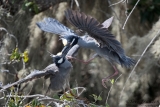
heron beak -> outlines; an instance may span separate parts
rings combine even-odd
[[[61,52],[62,54],[62,56],[66,56],[68,52],[72,47],[70,44],[67,44],[63,49]]]
[[[67,41],[67,40],[62,38],[62,42],[64,46],[66,46],[68,42]]]

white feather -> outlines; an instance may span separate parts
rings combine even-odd
[[[67,41],[66,39],[62,38],[62,42],[64,46],[66,46],[68,42]]]
[[[63,62],[63,58],[62,57],[59,61],[58,59],[58,63],[61,64]]]

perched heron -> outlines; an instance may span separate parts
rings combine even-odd
[[[62,49],[62,53],[64,54],[58,55],[51,55],[53,59],[53,62],[55,63],[48,65],[50,66],[48,66],[42,71],[45,71],[49,74],[45,76],[45,80],[46,78],[50,78],[50,84],[47,91],[46,90],[46,94],[50,88],[51,89],[55,92],[57,92],[61,91],[65,92],[66,87],[67,88],[70,89],[69,82],[70,74],[72,67],[72,65],[65,57],[67,53],[68,52],[64,52],[65,50],[63,51]]]
[[[98,55],[104,58],[110,62],[113,67],[115,71],[115,73],[103,79],[102,80],[102,84],[105,88],[106,87],[105,82],[110,78],[118,74],[118,70],[116,69],[115,64],[119,64],[122,66],[129,68],[135,64],[135,61],[129,57],[125,55],[124,51],[119,41],[116,40],[114,35],[109,32],[108,29],[111,23],[113,18],[111,18],[107,20],[103,23],[101,24],[94,18],[90,16],[88,16],[83,13],[82,13],[68,9],[65,13],[67,20],[81,31],[84,31],[88,33],[88,35],[83,36],[79,36],[72,30],[62,24],[55,19],[49,18],[45,18],[43,22],[41,22],[37,23],[38,27],[44,31],[52,33],[59,34],[62,39],[63,44],[67,46],[64,47],[64,50],[68,50],[68,51],[74,47],[76,45],[78,50],[80,46],[81,47],[91,49],[95,51],[96,53],[93,58],[88,61],[90,61],[96,56]]]

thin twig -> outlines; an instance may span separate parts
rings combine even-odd
[[[133,8],[127,17],[127,18],[122,28],[123,30],[130,16],[135,8],[139,2],[141,0],[138,0]]]
[[[110,7],[112,11],[116,17],[114,18],[118,18],[117,19],[119,23],[119,25],[118,25],[120,29],[123,25],[122,22],[115,11],[113,7]],[[129,33],[124,30],[122,30],[126,35],[131,34]],[[120,32],[120,35],[119,40],[122,41],[122,36]],[[107,0],[109,5],[111,5],[111,1],[109,0]]]
[[[11,96],[12,91],[11,91],[8,96],[7,103],[6,101],[5,107],[7,107],[7,105],[9,101],[10,100],[12,95]]]
[[[113,8],[112,6],[111,9],[115,15],[117,19],[120,23],[121,25],[120,19],[119,19],[117,14]],[[107,0],[110,5],[111,3],[111,1],[109,0]]]
[[[108,99],[113,86],[113,83],[109,91],[107,96],[106,103],[107,104]],[[121,73],[116,79],[114,83],[116,83],[116,82],[122,75]]]
[[[18,41],[16,37],[12,34],[11,34],[4,28],[0,27],[1,32],[3,29],[9,36],[14,38],[16,43],[16,47],[18,47]]]
[[[34,97],[47,99],[60,103],[62,103],[64,102],[56,99],[53,99],[53,98],[43,95],[39,94],[35,94],[35,95],[22,96],[14,95],[9,95],[5,96],[10,98],[13,97],[26,98],[36,98]]]
[[[28,93],[26,94],[29,95],[30,94],[32,89],[33,89],[33,85],[32,85]],[[20,101],[22,102],[27,98],[25,97]],[[23,89],[22,88],[22,90],[23,90]]]
[[[79,10],[80,12],[80,7],[78,1],[79,0],[74,0]]]
[[[73,7],[73,0],[71,0],[71,10]]]
[[[109,5],[109,7],[116,5],[122,2],[123,3],[127,0],[122,0],[118,2],[113,4]]]
[[[135,70],[135,69],[144,55],[145,54],[147,50],[156,38],[159,34],[160,33],[160,29],[150,42],[145,49],[141,55],[139,59],[135,65],[133,69],[129,75],[125,83],[120,95],[120,99],[122,96],[122,94],[125,88],[125,86],[127,82],[131,76],[131,75]]]

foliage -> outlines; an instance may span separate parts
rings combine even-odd
[[[50,98],[50,99],[54,100],[52,102],[57,104],[57,106],[55,107],[60,107],[58,106],[63,105],[65,107],[75,107],[79,106],[86,107],[110,107],[106,105],[107,106],[100,105],[96,105],[96,101],[101,101],[102,99],[100,95],[98,95],[98,96],[94,94],[90,95],[94,98],[94,102],[89,103],[87,100],[88,99],[80,98],[81,97],[76,95],[80,95],[77,93],[84,93],[82,92],[86,89],[82,87],[77,87],[72,89],[71,90],[66,92],[59,97],[59,99],[57,96],[57,99],[53,98]],[[10,94],[5,96],[6,104],[9,107],[23,107],[21,106],[28,107],[52,107],[52,105],[43,102],[43,103],[39,100],[40,98],[41,97],[33,98],[29,103],[25,103],[24,100],[28,97],[30,98],[29,94],[28,96],[21,95],[23,94],[20,95],[18,92],[16,87],[11,87],[10,90]],[[43,96],[43,98],[49,98],[48,96]],[[82,89],[81,91],[77,91],[80,89]]]
[[[22,58],[25,63],[29,61],[28,52],[29,51],[23,51],[25,52],[21,53],[17,50],[19,49],[17,48],[13,50],[10,57],[10,60],[13,61],[19,62]]]
[[[22,100],[19,96],[18,98],[18,94],[16,90],[15,92],[16,88],[17,87],[11,87],[10,90],[10,97],[8,97],[8,106],[11,107],[18,107],[23,106],[20,104],[22,104],[21,100]],[[12,97],[13,96],[15,97]]]
[[[4,0],[1,4],[1,10],[4,10],[5,9],[4,13],[8,15],[9,14],[10,15],[14,15],[21,9],[23,9],[24,11],[28,11],[27,12],[36,14],[39,13],[39,9],[37,3],[36,5],[35,0],[10,0],[9,2],[6,0]]]
[[[141,23],[143,23],[147,21],[147,22],[151,24],[156,21],[157,21],[160,15],[160,0],[140,0],[140,1],[137,6],[137,7],[140,12],[141,19]],[[133,6],[136,4],[137,0],[133,0],[131,3],[132,7]]]
[[[25,0],[22,5],[22,9],[26,11],[29,11],[33,13],[37,13],[35,14],[39,13],[39,10],[37,4],[35,2],[31,2],[27,0]]]
[[[39,100],[34,99],[30,102],[32,103],[24,107],[46,107],[46,106],[38,101]],[[48,107],[50,107],[49,105]]]

